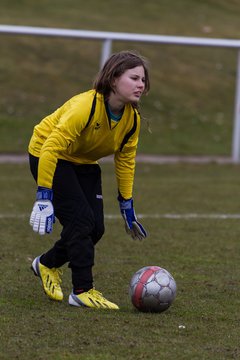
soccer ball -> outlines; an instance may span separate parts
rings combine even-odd
[[[135,273],[131,279],[129,287],[129,293],[132,303],[134,307],[143,312],[162,312],[168,309],[174,300],[176,296],[176,289],[177,291],[176,283],[173,277],[167,270],[157,266],[147,266],[142,268]]]

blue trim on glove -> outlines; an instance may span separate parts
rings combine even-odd
[[[136,219],[133,206],[133,199],[128,199],[130,200],[123,200],[119,201],[120,209],[121,213],[128,225],[129,229],[132,229],[132,222],[135,221],[136,221]]]
[[[48,200],[52,201],[53,199],[53,191],[51,189],[39,186],[38,187],[36,196],[36,200]]]

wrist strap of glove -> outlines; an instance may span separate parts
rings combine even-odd
[[[133,206],[133,200],[132,198],[128,199],[124,199],[119,192],[118,199],[120,205],[120,209],[123,210],[131,209]]]
[[[36,197],[36,200],[48,200],[52,201],[53,197],[53,191],[50,189],[44,187],[38,186]]]

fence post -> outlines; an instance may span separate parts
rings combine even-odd
[[[105,62],[109,57],[111,53],[112,45],[112,40],[108,39],[106,39],[103,41],[102,50],[100,64],[100,68],[102,68]]]
[[[236,78],[236,83],[235,104],[234,122],[233,131],[233,138],[232,145],[233,143],[232,150],[232,158],[233,162],[238,163],[240,162],[240,50],[238,49],[237,65]]]

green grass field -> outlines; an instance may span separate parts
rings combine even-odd
[[[218,214],[233,215],[239,214],[239,167],[231,165],[162,165],[138,164],[135,188],[135,202],[137,213],[142,214],[142,222],[148,230],[149,238],[142,242],[133,241],[125,234],[121,217],[111,219],[110,215],[119,215],[112,164],[102,164],[106,220],[106,233],[96,249],[96,263],[94,269],[95,285],[105,296],[119,304],[121,311],[95,311],[70,307],[66,302],[71,289],[70,270],[65,266],[63,277],[64,302],[60,303],[51,302],[43,292],[38,278],[34,277],[29,268],[33,258],[48,248],[58,236],[61,228],[56,224],[53,235],[41,237],[32,232],[28,220],[35,194],[35,186],[26,164],[12,165],[1,165],[0,177],[1,197],[0,225],[1,231],[0,354],[0,359],[38,359],[61,360],[69,359],[102,360],[124,359],[133,360],[148,359],[181,360],[206,359],[217,360],[236,359],[240,357],[238,328],[239,324],[240,287],[239,278],[240,245],[239,241],[240,219],[213,217]],[[128,296],[128,284],[134,272],[145,265],[158,265],[166,268],[173,274],[178,286],[177,298],[169,310],[161,314],[143,314],[133,309]],[[167,214],[178,214],[179,218],[163,217]],[[196,218],[187,218],[191,214],[195,214]]]
[[[142,99],[142,114],[151,122],[152,134],[148,134],[147,127],[143,123],[142,140],[138,149],[143,153],[195,155],[230,155],[231,149],[235,88],[237,51],[229,49],[179,46],[123,42],[113,42],[113,51],[128,49],[138,50],[145,56],[149,58],[150,64],[152,88],[149,96]],[[43,117],[54,110],[70,97],[91,87],[93,79],[99,68],[101,41],[72,40],[23,36],[12,36],[0,35],[1,52],[0,63],[0,152],[25,152],[33,126]],[[96,0],[84,1],[74,0],[30,1],[2,0],[0,4],[0,23],[5,24],[68,28],[106,31],[221,38],[240,38],[239,23],[240,8],[237,0],[206,0],[202,1],[192,0],[156,0],[142,1],[132,0],[126,1]]]

